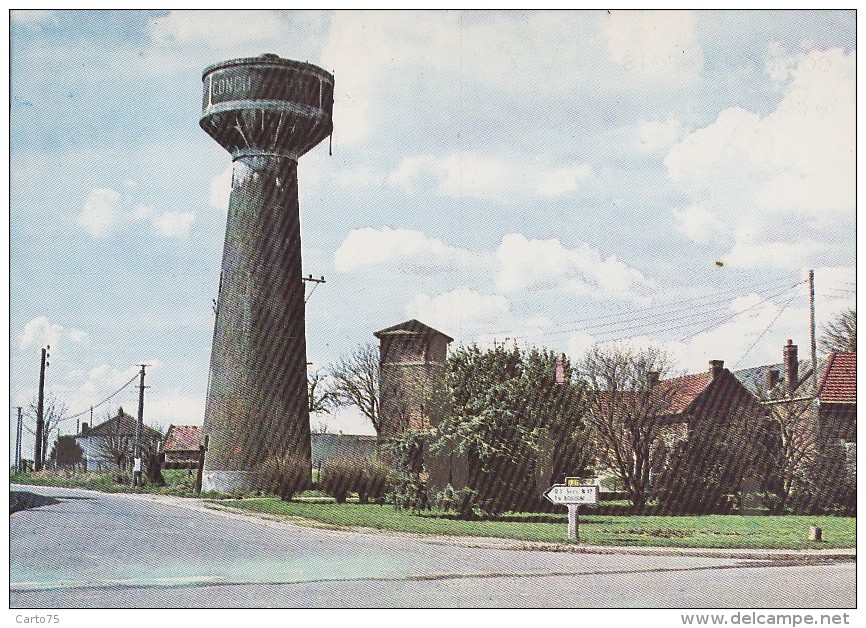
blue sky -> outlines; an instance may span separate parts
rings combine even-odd
[[[37,391],[40,346],[53,346],[45,387],[75,413],[101,400],[134,376],[140,362],[148,363],[147,423],[201,423],[230,181],[230,156],[199,128],[202,68],[218,61],[268,52],[320,65],[336,75],[333,154],[322,144],[301,159],[299,169],[304,273],[327,278],[310,297],[307,312],[308,356],[315,371],[362,343],[373,341],[372,331],[415,317],[464,342],[507,342],[568,352],[576,360],[592,342],[621,340],[666,346],[682,371],[702,370],[711,358],[739,368],[780,361],[784,339],[792,338],[808,353],[808,298],[802,282],[808,269],[816,270],[818,324],[855,302],[855,17],[853,12],[429,12],[421,13],[37,11],[11,14],[10,403],[26,406]],[[354,412],[314,418],[346,432],[373,432]],[[137,391],[130,387],[110,402],[135,409]]]

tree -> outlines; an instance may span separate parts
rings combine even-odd
[[[48,447],[50,435],[66,420],[67,406],[52,395],[46,395],[44,399],[43,410],[42,457],[43,462],[48,459]],[[29,425],[25,425],[29,433],[36,435],[36,422],[38,418],[38,399],[34,399],[30,402],[27,414],[28,418],[32,419],[33,427]]]
[[[562,474],[580,474],[593,457],[582,422],[583,387],[571,378],[571,365],[566,363],[567,378],[564,384],[555,384],[556,357],[551,351],[535,349],[527,353],[519,349],[500,346],[485,350],[473,345],[459,348],[450,355],[444,390],[436,391],[433,396],[445,402],[450,410],[442,414],[447,418],[432,432],[433,447],[466,454],[469,460],[469,485],[473,507],[489,514],[538,507],[540,482],[546,489],[552,479]],[[470,512],[463,507],[463,516]]]
[[[773,508],[778,514],[784,513],[791,497],[804,493],[811,484],[809,477],[819,456],[818,439],[818,414],[816,401],[812,399],[806,400],[778,400],[767,405],[768,410],[767,417],[770,423],[769,437],[770,441],[767,447],[768,469],[772,476],[769,485],[778,498]]]
[[[309,414],[327,413],[337,404],[336,393],[328,384],[327,375],[320,370],[308,375],[308,394]]]
[[[635,349],[622,345],[596,346],[588,351],[581,364],[581,375],[589,388],[586,421],[593,432],[604,461],[610,466],[622,482],[633,506],[638,510],[644,506],[650,495],[650,471],[659,467],[662,450],[660,444],[665,427],[662,421],[669,407],[674,391],[671,387],[658,386],[656,382],[670,373],[672,366],[670,358],[659,348]]]
[[[819,342],[820,349],[824,352],[856,353],[856,310],[852,308],[841,312],[835,315],[832,320],[822,327],[822,336]]]
[[[340,406],[356,406],[366,418],[367,416],[378,435],[381,430],[379,405],[380,385],[380,371],[378,350],[371,342],[360,346],[349,354],[342,357],[330,367],[328,373],[332,381],[330,392],[334,404]]]
[[[63,435],[56,440],[53,446],[50,454],[50,458],[56,466],[61,467],[74,466],[82,462],[83,454],[83,450],[78,444],[74,435]]]

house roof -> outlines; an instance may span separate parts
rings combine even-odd
[[[659,382],[659,386],[662,391],[666,391],[670,396],[668,411],[671,415],[681,414],[690,406],[701,393],[703,393],[712,381],[708,372],[703,372],[669,379]]]
[[[709,371],[681,376],[660,381],[654,389],[655,406],[669,419],[688,412],[693,405],[708,389],[713,381]],[[725,369],[715,378],[725,380],[715,392],[710,394],[712,399],[717,400],[718,396],[725,397],[732,393],[732,386],[747,390],[738,379],[734,377],[729,370]],[[604,412],[610,410],[611,396],[609,392],[600,392],[600,401]],[[644,393],[626,391],[617,394],[618,403]]]
[[[450,343],[454,339],[440,331],[426,325],[415,319],[414,319],[374,332],[374,336],[380,339],[384,336],[407,336],[411,335],[428,336],[438,335],[443,337]]]
[[[766,395],[773,397],[784,397],[787,393],[786,375],[784,362],[741,369],[733,371],[733,375],[753,394]],[[810,375],[812,367],[811,359],[798,360],[798,377],[800,381],[796,391],[799,396],[813,395],[812,379]],[[770,370],[776,370],[779,374],[777,388],[772,391],[767,391],[767,375]],[[818,358],[817,363],[819,373],[826,367],[826,358]]]
[[[120,409],[117,415],[108,419],[102,423],[88,429],[87,433],[78,434],[78,436],[107,436],[120,434],[125,435],[130,435],[134,434],[136,429],[137,419]],[[160,432],[145,424],[142,436],[151,438],[161,436]]]
[[[199,451],[201,432],[201,426],[195,425],[171,425],[166,435],[161,448],[162,451]]]
[[[832,352],[829,356],[819,383],[818,397],[822,403],[837,403],[852,404],[856,403],[856,353],[842,353]]]

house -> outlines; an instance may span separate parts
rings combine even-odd
[[[844,443],[848,448],[852,444],[856,444],[856,353],[845,353],[831,352],[828,357],[822,374],[819,380],[817,395],[819,406],[819,427],[823,444]]]
[[[819,473],[826,479],[819,482],[820,489],[831,503],[843,506],[849,514],[856,510],[856,353],[833,352],[829,355],[818,385],[818,435],[822,466]]]
[[[665,424],[694,428],[696,421],[708,420],[716,426],[729,422],[733,416],[749,416],[756,419],[763,415],[763,409],[753,394],[729,370],[724,368],[724,360],[711,360],[707,371],[660,381],[658,385],[662,391],[669,391],[667,405],[663,420]]]
[[[161,444],[160,449],[163,459],[162,467],[168,469],[189,469],[198,468],[200,454],[201,426],[195,425],[177,425],[171,424]]]
[[[82,449],[87,471],[94,471],[126,469],[131,466],[135,440],[137,420],[120,407],[116,416],[112,417],[98,425],[91,427],[86,423],[82,423],[81,432],[74,438]],[[145,424],[139,435],[139,441],[144,451],[149,449],[156,450],[162,437],[158,431]]]
[[[591,412],[596,412],[600,423],[615,420],[609,425],[634,433],[634,441],[649,449],[634,454],[640,458],[635,472],[648,478],[651,491],[658,491],[659,499],[666,508],[682,512],[714,512],[724,507],[729,496],[741,493],[744,478],[744,458],[750,449],[748,441],[763,424],[763,409],[754,396],[724,365],[723,360],[711,360],[707,371],[661,380],[658,373],[650,372],[641,389],[616,392],[601,392],[593,403]]]
[[[832,352],[825,358],[816,361],[817,369],[813,370],[811,361],[798,361],[798,347],[789,339],[783,349],[783,360],[781,364],[750,369],[736,373],[760,397],[769,417],[775,417],[779,439],[785,433],[789,457],[801,456],[804,464],[808,465],[811,484],[800,496],[807,500],[802,503],[802,508],[819,510],[835,504],[847,508],[855,502],[854,479],[856,472],[856,353]]]

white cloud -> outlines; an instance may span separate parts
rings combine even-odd
[[[121,195],[112,189],[102,188],[92,190],[85,201],[83,209],[76,221],[81,226],[92,236],[96,238],[102,238],[111,234],[119,215],[118,206],[121,200]]]
[[[150,31],[154,41],[160,44],[202,44],[209,47],[218,48],[223,46],[266,41],[282,34],[286,24],[275,11],[257,11],[181,10],[171,12],[165,16],[154,18],[150,23]]]
[[[680,210],[674,210],[673,214],[678,223],[677,230],[696,242],[703,243],[712,241],[715,235],[721,230],[721,226],[714,214],[698,204],[693,204]]]
[[[166,237],[185,238],[189,236],[191,226],[195,218],[195,211],[188,212],[165,212],[153,221],[154,226],[159,234]]]
[[[422,155],[407,157],[389,176],[389,182],[410,194],[431,187],[443,195],[453,197],[488,198],[502,202],[511,203],[534,196],[559,196],[576,190],[581,182],[590,178],[593,169],[587,164],[577,163],[555,166],[547,166],[467,152],[460,152],[441,157]]]
[[[24,329],[20,337],[19,349],[23,351],[33,347],[42,347],[50,345],[56,350],[62,341],[68,339],[75,343],[81,343],[86,341],[90,335],[85,331],[77,328],[67,328],[62,325],[52,322],[44,315],[31,320],[25,324]]]
[[[170,424],[199,425],[203,423],[205,403],[205,395],[191,393],[179,388],[173,388],[163,391],[152,391],[147,394],[145,408],[146,422],[152,425],[158,423],[166,430]]]
[[[45,316],[40,316],[26,323],[20,339],[19,350],[25,350],[33,346],[57,345],[65,328],[61,325],[53,323]]]
[[[736,106],[722,111],[713,123],[688,135],[671,149],[665,160],[669,177],[680,190],[691,197],[692,205],[704,208],[699,220],[704,226],[712,221],[733,242],[728,264],[743,267],[772,265],[792,268],[848,259],[853,246],[855,195],[855,114],[854,105],[855,51],[817,50],[797,56],[796,65],[785,64],[789,75],[782,98],[775,110],[765,117]],[[697,230],[695,212],[680,213],[681,230]]]
[[[677,119],[669,119],[665,122],[653,121],[643,122],[637,126],[636,131],[637,137],[635,143],[635,148],[641,152],[652,152],[670,147],[676,142],[685,134],[685,130]]]
[[[77,328],[69,328],[69,336],[72,341],[77,343],[85,342],[89,338],[89,334],[85,331]]]
[[[216,209],[221,210],[224,214],[228,213],[229,202],[232,185],[233,165],[230,165],[221,172],[213,177],[210,182],[209,197],[210,206]]]
[[[468,287],[462,287],[432,296],[425,293],[416,294],[406,305],[406,316],[417,319],[455,338],[457,342],[474,342],[483,347],[490,347],[497,343],[510,342],[528,345],[540,340],[544,332],[552,327],[553,323],[544,313],[522,318],[512,311],[510,300],[503,295],[483,293]]]
[[[703,68],[703,54],[697,38],[695,13],[690,11],[629,11],[609,11],[604,28],[609,53],[621,69],[632,74],[634,78],[674,84],[695,82]]]
[[[17,23],[29,26],[38,26],[47,23],[56,22],[56,10],[12,10],[10,13],[10,20],[13,25]]]
[[[473,289],[465,287],[441,293],[433,297],[424,293],[418,294],[406,305],[406,316],[418,319],[454,337],[460,336],[464,326],[475,327],[480,325],[488,329],[504,316],[510,315],[510,306],[507,298],[501,295],[483,294]]]
[[[85,202],[84,209],[76,221],[94,238],[103,238],[113,234],[119,227],[133,223],[150,222],[156,233],[164,237],[185,238],[189,235],[192,224],[195,218],[195,212],[159,212],[154,208],[143,203],[136,203],[130,207],[135,201],[131,196],[124,197],[115,190],[108,188],[98,188],[91,191]],[[123,185],[129,190],[133,190],[135,186],[131,186],[128,179]]]
[[[654,284],[639,271],[618,260],[615,255],[605,257],[596,249],[585,243],[573,249],[566,248],[558,239],[540,240],[530,240],[521,234],[514,233],[504,236],[497,252],[500,268],[496,281],[497,289],[507,293],[521,291],[562,290],[580,294],[591,294],[601,296],[613,296],[641,300],[654,291]]]
[[[420,231],[385,227],[380,229],[370,228],[353,229],[346,237],[334,255],[334,267],[339,272],[352,272],[363,268],[388,264],[402,272],[424,275],[447,271],[473,264],[483,262],[483,258],[463,249],[450,246],[437,239],[430,238]]]

